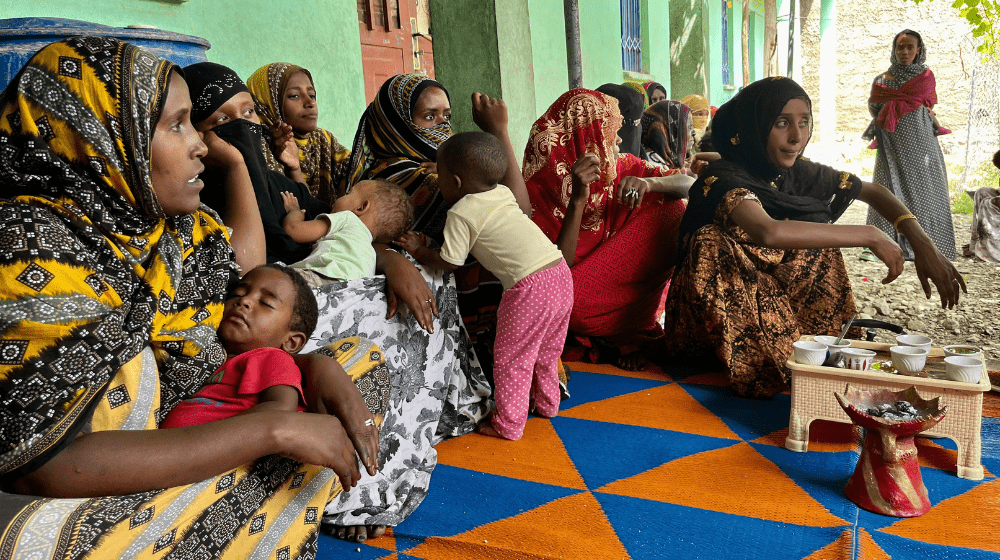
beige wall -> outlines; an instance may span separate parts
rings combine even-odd
[[[969,76],[963,69],[963,63],[970,72],[979,59],[972,46],[970,26],[947,1],[927,1],[917,4],[903,0],[837,0],[838,33],[836,106],[838,123],[836,129],[837,139],[861,143],[860,136],[870,120],[867,108],[867,100],[873,78],[889,67],[890,44],[896,33],[907,27],[920,33],[927,47],[927,63],[934,73],[937,83],[938,104],[935,110],[943,126],[953,130],[954,134],[941,137],[942,145],[946,152],[954,151],[959,143],[964,145],[969,93]],[[816,106],[819,101],[819,32],[820,0],[801,0],[802,30],[802,82]]]

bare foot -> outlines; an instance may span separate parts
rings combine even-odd
[[[641,351],[636,351],[621,356],[618,361],[617,366],[622,369],[628,371],[644,371],[646,368],[646,361]]]
[[[478,424],[475,431],[480,434],[498,438],[504,439],[492,426],[491,420],[492,414]]]
[[[387,531],[387,526],[381,525],[359,525],[355,526],[337,526],[333,527],[329,530],[329,534],[334,537],[353,542],[361,543],[370,538],[375,538],[383,535]]]

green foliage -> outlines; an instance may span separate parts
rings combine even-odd
[[[979,42],[977,49],[986,59],[1000,60],[1000,30],[997,26],[1000,21],[1000,0],[954,0],[952,5],[973,27],[973,35]],[[918,4],[924,0],[908,0]]]
[[[973,215],[974,205],[974,200],[966,193],[961,193],[952,201],[951,208],[952,213],[957,213],[969,215]]]
[[[973,193],[981,187],[991,187],[996,188],[1000,182],[1000,171],[993,165],[991,159],[980,163],[967,174],[964,190],[960,187],[959,182],[964,170],[964,166],[958,165],[948,169],[950,195],[952,212],[972,215],[974,203],[969,193]]]

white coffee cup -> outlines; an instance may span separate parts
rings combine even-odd
[[[932,342],[931,338],[924,335],[908,334],[895,336],[899,346],[910,346],[923,348],[930,350]]]
[[[950,379],[957,381],[968,383],[979,383],[983,369],[983,364],[982,360],[974,358],[962,356],[950,356],[945,358],[945,364],[946,376]]]
[[[838,345],[836,341],[839,337],[826,335],[819,335],[814,337],[815,341],[825,344],[829,348],[825,364],[831,360],[845,348],[851,347],[851,342],[844,338]]]
[[[820,365],[824,362],[828,350],[826,345],[815,341],[795,341],[793,344],[793,355],[796,362],[801,364],[814,365]]]
[[[890,348],[890,353],[893,367],[900,373],[906,375],[914,376],[924,369],[929,350],[923,348],[912,346],[895,346]]]
[[[876,355],[875,351],[859,348],[846,348],[840,351],[844,355],[846,362],[846,367],[853,370],[866,371],[870,368]]]

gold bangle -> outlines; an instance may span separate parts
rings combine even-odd
[[[899,224],[905,220],[910,219],[916,219],[916,216],[912,214],[904,214],[895,219],[893,225],[894,229],[899,233]]]

